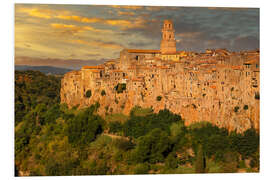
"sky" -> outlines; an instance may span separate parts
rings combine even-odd
[[[165,19],[171,19],[174,23],[177,46],[177,50],[202,52],[206,49],[226,48],[231,51],[251,50],[259,48],[259,8],[240,8],[184,7],[132,6],[124,6],[114,5],[108,6],[86,5],[67,5],[15,4],[15,65],[46,65],[70,68],[78,68],[84,65],[89,65],[98,64],[111,59],[118,58],[121,50],[125,48],[132,49],[159,49],[160,45],[162,24]]]

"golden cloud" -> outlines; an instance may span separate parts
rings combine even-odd
[[[61,33],[68,34],[72,34],[72,35],[76,34],[80,32],[89,31],[103,33],[109,33],[112,31],[108,30],[97,29],[90,26],[78,26],[74,25],[60,24],[53,23],[52,25],[51,23],[51,27],[53,27],[53,28],[61,30]]]
[[[35,17],[48,19],[52,18],[52,16],[53,12],[51,10],[47,9],[30,8],[21,8],[20,10],[19,8],[19,12],[27,13],[29,15]]]
[[[118,15],[125,15],[130,16],[134,16],[136,14],[134,12],[130,12],[118,11]]]
[[[58,19],[67,20],[85,23],[100,23],[108,25],[117,26],[121,27],[124,29],[138,27],[142,26],[142,19],[138,19],[138,18],[133,21],[126,20],[122,19],[109,19],[109,20],[101,18],[92,18],[74,15],[73,14],[72,16],[70,11],[59,11],[47,9],[29,8],[21,8],[17,11],[21,12],[26,13],[30,16],[35,17],[47,19],[51,19],[53,18]],[[63,27],[72,29],[76,32],[80,30],[80,29],[74,27],[68,26]],[[126,8],[139,8],[143,8],[140,6],[123,6]],[[125,14],[129,13],[130,14],[135,14],[131,12],[122,12],[119,14]]]
[[[121,49],[124,47],[120,45],[112,42],[108,42],[96,41],[87,41],[78,39],[76,40],[71,40],[71,43],[80,44],[91,46],[98,47],[106,48],[111,49]]]
[[[90,23],[94,23],[102,21],[102,19],[98,18],[90,18],[79,16],[62,15],[61,15],[56,16],[54,17],[58,19],[70,20],[77,21],[77,22]]]
[[[134,10],[138,10],[143,8],[143,6],[132,6],[118,5],[111,5],[111,7],[116,8],[130,9]]]

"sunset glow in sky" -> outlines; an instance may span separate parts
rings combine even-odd
[[[177,50],[198,51],[203,51],[209,48],[226,48],[232,51],[246,50],[259,48],[259,8],[205,8],[141,6],[105,6],[83,5],[46,5],[24,4],[15,4],[15,64],[40,65],[47,65],[67,67],[75,67],[92,62],[99,63],[105,60],[119,57],[119,53],[123,48],[150,49],[159,49],[161,34],[161,27],[164,19],[169,19],[173,20],[175,28],[175,35],[177,42]]]

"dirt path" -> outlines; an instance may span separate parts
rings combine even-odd
[[[103,134],[108,136],[112,138],[113,139],[122,139],[129,140],[129,138],[127,137],[116,135],[107,133],[103,133]]]

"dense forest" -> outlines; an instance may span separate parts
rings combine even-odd
[[[129,116],[121,114],[109,114],[102,118],[97,113],[99,105],[98,101],[90,107],[81,110],[76,107],[70,109],[64,104],[60,104],[60,77],[45,74],[35,71],[15,71],[15,175],[29,176],[51,175],[103,175],[126,174],[166,174],[199,173],[254,172],[259,172],[259,134],[253,129],[249,129],[243,133],[229,132],[223,128],[219,128],[207,122],[196,123],[189,126],[184,126],[184,118],[165,109],[155,114],[151,108],[144,109],[137,106],[132,109]]]

